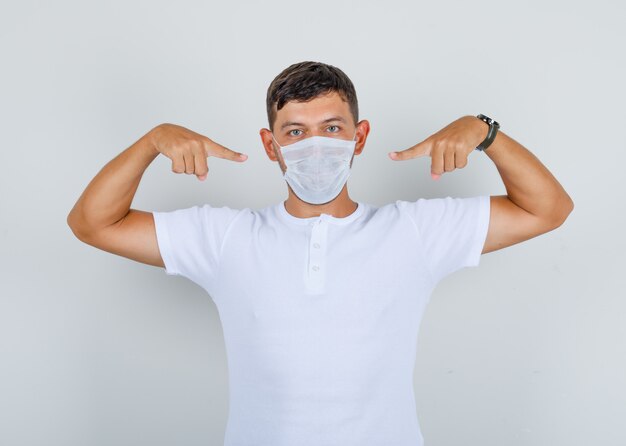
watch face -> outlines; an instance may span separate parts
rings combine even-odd
[[[491,118],[487,117],[486,115],[480,114],[477,117],[485,122],[490,125],[493,125],[499,127],[499,125],[496,121]]]
[[[480,113],[477,117],[490,125],[493,120],[485,115],[481,114]]]

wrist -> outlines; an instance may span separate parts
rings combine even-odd
[[[476,148],[476,150],[485,151],[492,144],[496,137],[500,126],[498,122],[491,118],[482,114],[477,115],[477,120],[483,121],[483,123],[487,125],[488,129],[487,135],[482,141]]]
[[[477,138],[475,139],[482,142],[483,141],[487,138],[489,131],[489,124],[482,120],[476,116],[472,116],[475,125]]]
[[[159,136],[158,136],[162,129],[162,123],[153,128],[144,136],[146,149],[149,153],[151,155],[155,157],[159,155],[160,153],[158,149],[158,140]]]

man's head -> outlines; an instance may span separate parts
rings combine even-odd
[[[269,127],[273,132],[278,110],[282,109],[289,101],[306,102],[314,98],[333,92],[338,93],[342,100],[347,102],[355,125],[358,121],[358,103],[355,89],[352,82],[343,71],[333,66],[319,62],[306,61],[291,65],[281,72],[272,82],[267,90],[266,104]]]
[[[356,131],[356,144],[354,155],[361,154],[369,129],[369,123],[365,119],[358,123],[358,103],[355,89],[350,79],[339,68],[319,62],[306,61],[291,65],[281,72],[271,83],[268,89],[266,101],[269,129],[261,129],[260,133],[266,153],[272,161],[277,161],[282,171],[285,172],[286,167],[276,143],[284,146],[312,136],[324,136],[342,139],[354,139]]]

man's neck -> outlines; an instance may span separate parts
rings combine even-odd
[[[351,214],[356,210],[358,205],[348,196],[347,187],[344,186],[340,194],[333,201],[323,204],[317,205],[308,203],[301,200],[289,189],[289,197],[284,203],[285,208],[290,215],[299,218],[319,217],[322,213],[338,218],[346,217]]]

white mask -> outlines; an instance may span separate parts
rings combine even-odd
[[[313,204],[323,204],[331,201],[339,195],[351,172],[350,165],[357,140],[344,140],[336,138],[320,136],[313,136],[282,147],[274,140],[280,148],[286,166],[286,170],[283,176],[294,192],[303,201]]]

